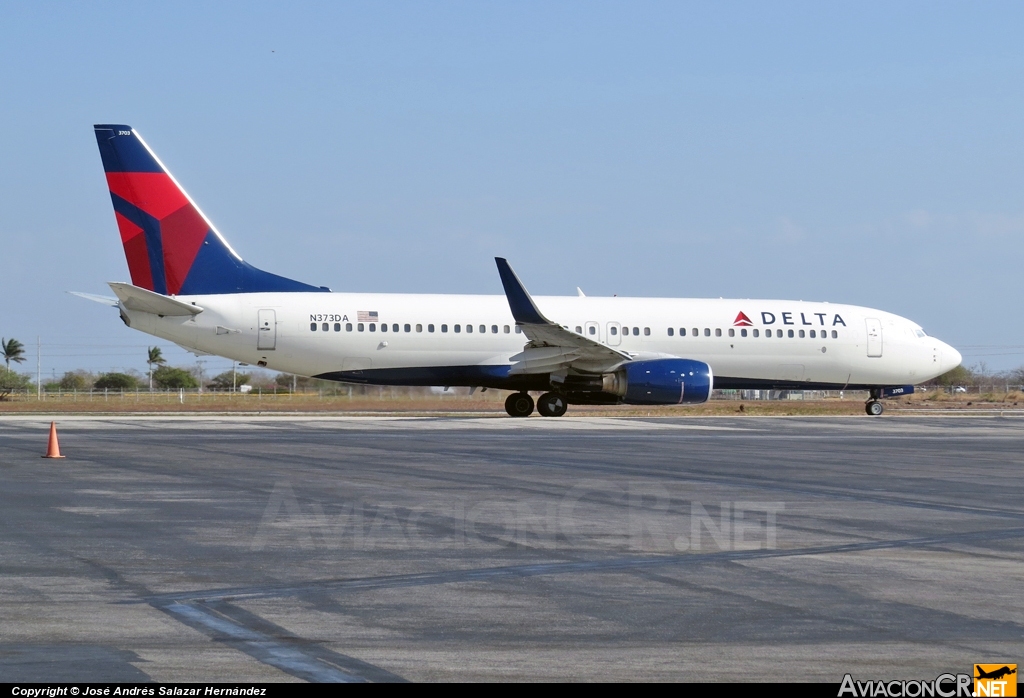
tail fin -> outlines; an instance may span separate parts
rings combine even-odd
[[[133,285],[165,295],[221,294],[259,292],[326,291],[330,289],[313,286],[262,271],[244,262],[220,234],[134,130],[126,125],[94,125],[95,132]]]

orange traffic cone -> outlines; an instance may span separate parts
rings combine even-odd
[[[51,422],[48,447],[47,452],[42,458],[65,458],[60,453],[55,422]]]

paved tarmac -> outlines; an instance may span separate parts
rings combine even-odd
[[[42,460],[49,422],[38,417],[0,417],[0,681],[711,680],[776,681],[921,678],[969,670],[974,662],[1024,661],[1024,417],[971,417],[615,419],[192,417],[60,417],[62,460]]]

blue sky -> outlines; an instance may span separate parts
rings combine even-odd
[[[246,261],[278,273],[345,291],[501,293],[492,257],[507,256],[533,293],[661,296],[818,299],[877,307],[909,317],[965,353],[965,363],[1000,369],[1024,365],[1024,325],[1019,321],[1024,257],[1024,42],[1020,42],[1024,5],[1005,3],[444,3],[5,3],[0,8],[0,276],[0,333],[33,346],[42,337],[44,370],[144,368],[146,336],[124,328],[113,312],[65,294],[68,289],[107,294],[104,282],[129,278],[90,125],[127,122],[138,130]],[[191,365],[195,358],[169,345],[171,363]]]

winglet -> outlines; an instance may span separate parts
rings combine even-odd
[[[518,324],[553,324],[542,315],[519,278],[504,258],[496,257],[495,259],[507,299],[513,316]]]

